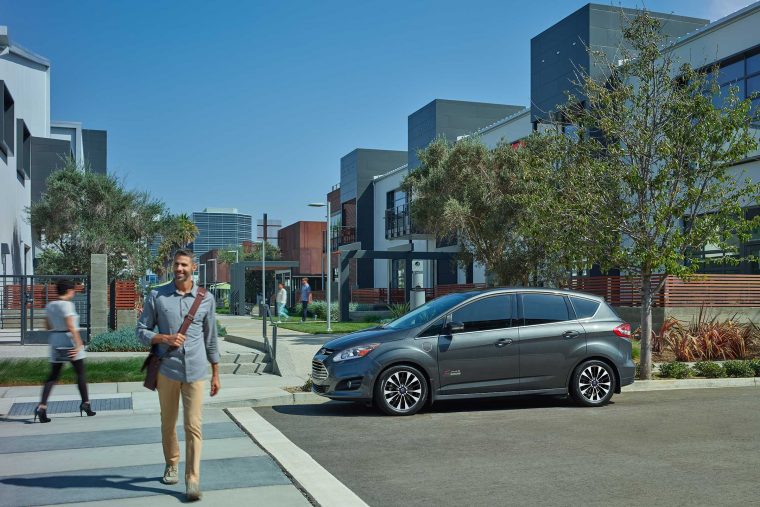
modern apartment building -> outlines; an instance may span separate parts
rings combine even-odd
[[[602,80],[604,67],[595,67],[587,52],[587,47],[602,52],[615,63],[615,51],[622,39],[622,27],[638,11],[590,3],[531,39],[531,108],[524,107],[435,100],[409,116],[407,161],[383,172],[376,172],[372,177],[372,224],[347,222],[352,215],[345,213],[344,184],[352,185],[355,171],[347,170],[342,160],[340,185],[328,194],[328,199],[341,201],[341,215],[334,215],[331,225],[335,238],[332,245],[334,266],[340,256],[335,250],[361,249],[378,251],[453,252],[461,249],[457,243],[437,242],[415,226],[408,213],[408,196],[399,188],[403,178],[418,166],[417,151],[441,134],[453,142],[462,136],[477,135],[489,148],[501,141],[515,143],[541,127],[542,121],[552,119],[555,107],[566,100],[565,91],[575,92],[572,81],[579,67]],[[760,1],[712,23],[704,19],[654,12],[650,13],[662,21],[664,31],[671,41],[665,50],[696,67],[721,66],[719,78],[722,88],[737,85],[743,98],[760,91],[760,40],[755,27],[760,26]],[[410,279],[404,271],[408,264],[400,260],[375,259],[370,261],[373,267],[372,277],[350,275],[350,289],[367,287],[388,288],[400,287]],[[487,276],[478,265],[453,270],[450,262],[426,259],[423,263],[425,287],[449,283],[483,282]],[[760,181],[760,153],[753,153],[735,167],[756,181]],[[758,263],[746,263],[736,267],[722,265],[706,269],[711,272],[760,273]],[[760,254],[760,232],[740,248],[743,254]],[[352,242],[367,232],[363,227],[372,228],[373,238],[371,243],[361,241],[352,246]],[[760,207],[747,207],[747,213],[752,216],[760,212]],[[760,98],[755,98],[752,107],[760,108]],[[360,273],[367,269],[360,265],[355,269]],[[706,251],[705,256],[721,253]]]
[[[213,249],[223,249],[229,246],[240,246],[243,242],[252,240],[252,215],[240,214],[236,208],[206,208],[201,212],[192,212],[192,221],[198,227],[199,232],[192,246],[193,251],[199,256]]]

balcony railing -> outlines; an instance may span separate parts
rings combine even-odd
[[[341,226],[343,227],[333,227],[331,231],[331,251],[338,250],[339,246],[350,244],[356,242],[356,231],[355,227]]]
[[[387,209],[385,213],[385,239],[390,239],[413,238],[411,237],[422,238],[429,236],[417,226],[412,219],[411,215],[411,211],[408,204]]]

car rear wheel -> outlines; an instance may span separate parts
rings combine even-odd
[[[390,368],[382,373],[375,385],[374,402],[379,409],[388,415],[411,415],[417,413],[424,405],[428,396],[428,387],[425,377],[418,369],[408,365],[398,365]]]
[[[583,363],[577,367],[572,377],[571,384],[571,394],[574,400],[578,403],[585,406],[602,406],[609,402],[612,397],[615,390],[615,376],[613,370],[607,363],[597,360],[590,360]]]

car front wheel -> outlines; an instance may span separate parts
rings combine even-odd
[[[428,394],[428,387],[424,375],[416,368],[406,365],[400,365],[389,368],[381,375],[375,385],[374,402],[380,410],[389,415],[411,415],[417,413],[425,404]]]
[[[602,406],[609,402],[615,390],[615,376],[613,370],[607,363],[597,360],[590,360],[583,363],[576,368],[571,381],[571,394],[574,400],[578,403],[585,406]]]

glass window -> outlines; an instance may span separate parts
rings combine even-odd
[[[591,317],[595,314],[600,304],[598,301],[577,297],[570,297],[577,318],[580,319]]]
[[[442,318],[437,321],[418,336],[422,337],[439,336],[442,332],[444,324],[446,319]]]
[[[760,93],[760,75],[749,77],[746,82],[746,92],[747,92],[746,96],[749,97],[754,93]]]
[[[760,53],[747,57],[746,62],[746,69],[747,75],[751,75],[760,72]]]
[[[452,322],[460,322],[464,324],[464,332],[470,332],[506,328],[512,326],[513,314],[513,295],[499,295],[480,299],[461,308],[452,314]]]
[[[522,294],[522,300],[524,319],[524,325],[534,325],[565,321],[569,319],[568,309],[563,296],[547,294]]]
[[[744,77],[744,59],[732,63],[723,65],[719,68],[718,81],[721,85]]]
[[[452,308],[470,297],[468,293],[454,293],[433,300],[413,310],[401,317],[383,326],[384,328],[397,329],[410,329],[414,327],[421,326],[433,320],[447,312]]]

